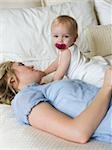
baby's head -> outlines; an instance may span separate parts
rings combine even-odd
[[[52,23],[51,27],[51,31],[53,43],[57,48],[61,49],[61,45],[63,49],[65,49],[73,45],[76,40],[78,36],[78,27],[77,23],[75,19],[69,16],[63,15],[62,16],[58,16]]]
[[[45,74],[41,71],[37,70],[35,70],[33,66],[26,66],[22,63],[18,62],[14,62],[8,61],[6,62],[5,62],[1,64],[0,65],[0,103],[11,104],[11,101],[14,97],[16,93],[27,85],[35,82],[38,83],[40,83],[42,78]]]

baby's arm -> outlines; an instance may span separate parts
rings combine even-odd
[[[48,67],[48,68],[44,70],[45,74],[47,75],[57,70],[58,64],[58,56]]]
[[[70,64],[71,56],[70,50],[68,49],[63,51],[62,52],[60,58],[60,62],[58,63],[58,67],[54,76],[53,80],[58,80],[62,79],[67,71]]]

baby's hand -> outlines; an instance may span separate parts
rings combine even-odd
[[[42,78],[40,84],[44,84],[49,83],[53,81],[54,74],[56,72],[51,73],[47,75]]]
[[[42,78],[43,77],[47,75],[46,74],[44,71],[40,71],[41,73]]]

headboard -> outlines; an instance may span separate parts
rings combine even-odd
[[[0,8],[18,8],[25,7],[23,8],[30,7],[38,7],[36,6],[41,7],[42,5],[41,0],[0,0]]]

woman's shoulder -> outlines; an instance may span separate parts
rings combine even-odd
[[[22,102],[22,104],[27,102],[28,101],[32,100],[33,97],[34,99],[34,95],[40,96],[41,94],[42,96],[42,93],[39,87],[41,85],[35,84],[37,83],[33,83],[31,84],[30,84],[24,87],[22,90],[18,91],[18,93],[17,93],[12,101],[12,104],[18,104],[19,106],[19,102],[21,104]]]

